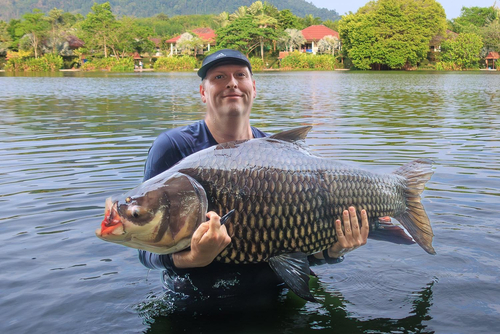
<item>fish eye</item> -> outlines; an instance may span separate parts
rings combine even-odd
[[[131,201],[131,197],[127,197],[125,200],[126,203],[130,203]]]

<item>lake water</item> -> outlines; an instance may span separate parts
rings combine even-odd
[[[269,133],[305,124],[315,125],[307,141],[315,153],[369,169],[385,173],[416,158],[433,159],[435,173],[423,194],[423,203],[433,224],[435,256],[428,255],[417,245],[398,245],[372,240],[365,246],[347,255],[344,263],[313,268],[320,278],[310,284],[321,304],[306,303],[289,294],[270,300],[239,300],[236,308],[214,305],[211,310],[181,311],[161,296],[159,272],[149,271],[138,262],[136,250],[105,242],[95,237],[94,232],[102,220],[105,197],[131,189],[141,182],[147,151],[154,138],[166,129],[187,124],[203,117],[204,109],[198,94],[199,79],[194,73],[59,73],[48,76],[13,76],[0,72],[0,248],[0,333],[180,333],[310,333],[318,331],[345,333],[497,333],[500,322],[500,73],[352,72],[274,72],[256,74],[258,94],[253,111],[253,125]]]

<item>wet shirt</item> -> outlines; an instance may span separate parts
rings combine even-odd
[[[214,261],[210,265],[200,268],[180,269],[175,267],[170,255],[160,255],[141,250],[138,255],[142,264],[151,269],[163,269],[162,277],[164,287],[171,291],[182,293],[187,295],[198,294],[204,295],[227,296],[245,293],[250,293],[255,290],[274,289],[282,283],[267,263],[240,265],[219,263]],[[186,126],[164,131],[155,141],[149,151],[144,173],[144,181],[153,177],[168,169],[184,158],[201,150],[218,144],[210,132],[204,120]],[[262,138],[268,135],[252,126],[252,133],[254,138]]]

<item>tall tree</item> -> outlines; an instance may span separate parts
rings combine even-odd
[[[379,68],[383,65],[393,69],[410,68],[416,65],[427,56],[430,40],[438,34],[444,33],[446,26],[445,12],[442,6],[434,0],[379,0],[370,2],[355,13],[344,16],[339,24],[339,31],[344,47],[355,66],[361,69]]]
[[[51,34],[52,54],[56,54],[57,47],[56,47],[58,43],[57,42],[59,39],[59,31],[64,22],[63,13],[65,11],[55,8],[53,8],[49,13],[47,17],[47,19],[51,26]]]
[[[0,20],[0,55],[6,55],[7,51],[8,47],[9,48],[12,41],[12,37],[10,35],[8,29],[8,24],[5,22]]]
[[[278,19],[278,23],[280,28],[284,30],[287,29],[301,29],[305,28],[301,23],[298,17],[293,14],[289,9],[284,9],[279,12]]]
[[[49,25],[45,18],[44,12],[43,14],[39,9],[34,9],[32,13],[28,13],[23,15],[23,19],[20,24],[16,30],[16,34],[25,36],[25,38],[28,38],[30,47],[32,48],[34,52],[35,58],[38,58],[42,40],[46,34],[49,28]]]
[[[247,55],[260,45],[262,39],[267,40],[274,40],[277,36],[276,30],[269,28],[261,28],[252,16],[248,15],[232,20],[229,25],[216,31],[217,37],[217,43],[219,47],[226,48],[233,48],[241,51]]]
[[[147,38],[153,34],[150,28],[141,26],[138,25],[135,18],[125,16],[114,24],[115,29],[108,35],[108,46],[112,51],[113,54],[117,59],[124,56],[128,53],[139,52],[139,53],[152,51],[154,47],[154,43]]]
[[[255,1],[248,9],[248,13],[252,16],[254,20],[258,25],[260,29],[267,30],[271,29],[275,30],[278,22],[275,18],[266,14],[271,11],[271,5],[267,4],[266,8],[261,1]],[[271,37],[266,34],[262,34],[259,38],[261,53],[261,58],[264,63],[264,45],[266,38],[268,41]]]
[[[110,2],[106,2],[102,4],[93,3],[92,12],[90,12],[82,23],[82,39],[86,42],[87,48],[102,49],[105,57],[108,57],[108,45],[111,38],[115,31],[119,26],[114,15],[111,10]]]

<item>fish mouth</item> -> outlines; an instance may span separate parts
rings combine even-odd
[[[114,236],[119,236],[125,233],[124,225],[122,219],[118,213],[118,201],[114,201],[110,198],[107,198],[105,205],[105,216],[101,224],[101,227],[96,230],[96,235],[101,238],[108,238]]]

